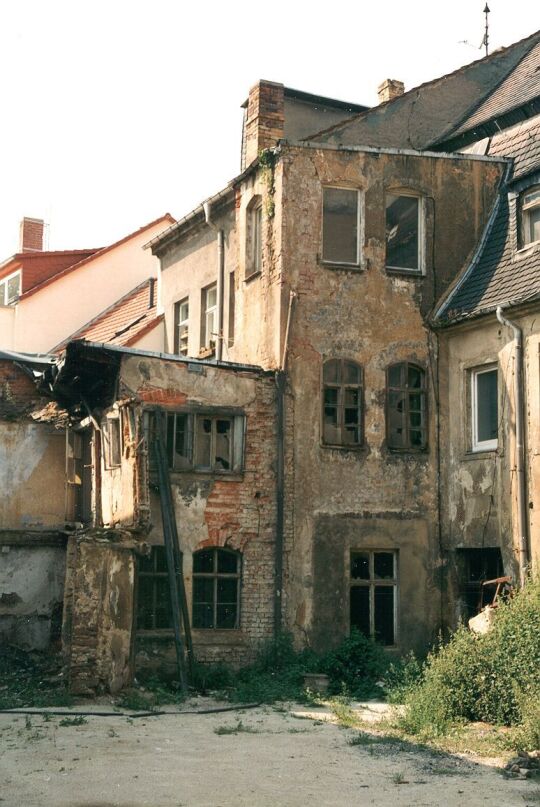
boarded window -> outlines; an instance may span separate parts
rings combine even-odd
[[[323,366],[323,444],[330,445],[348,447],[360,446],[362,443],[363,372],[361,367],[353,361],[342,359],[333,359],[325,362]]]
[[[404,362],[388,367],[387,372],[386,416],[387,428],[387,443],[389,448],[398,449],[424,449],[427,445],[427,430],[425,373],[423,369],[411,363]]]
[[[359,219],[360,215],[359,200],[359,191],[341,188],[325,187],[323,191],[323,238],[322,257],[325,262],[342,264],[359,265]]]
[[[472,447],[473,451],[480,451],[495,450],[498,445],[498,372],[496,366],[490,366],[477,369],[471,371],[471,383]]]
[[[421,199],[413,196],[388,194],[386,198],[386,267],[412,271],[421,271],[421,241],[420,237],[421,227]]]
[[[350,626],[357,629],[365,635],[373,638],[385,645],[392,645],[396,644],[397,628],[397,552],[385,551],[364,550],[351,552],[350,587]]]
[[[144,630],[172,629],[173,625],[165,546],[153,546],[150,556],[140,558],[138,562],[137,601],[137,629]]]
[[[241,557],[239,553],[231,550],[218,548],[211,548],[198,551],[193,556],[193,598],[192,619],[193,629],[218,629],[229,630],[239,628],[241,568]]]
[[[180,355],[188,355],[189,317],[189,299],[185,298],[174,305],[174,353]]]

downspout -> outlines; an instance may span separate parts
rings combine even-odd
[[[217,302],[218,316],[216,342],[216,360],[221,362],[223,350],[223,309],[224,287],[224,230],[216,226],[211,217],[210,206],[207,201],[202,205],[207,225],[211,227],[217,234],[217,261],[218,265],[217,276]]]
[[[518,512],[519,551],[519,561],[520,581],[521,587],[525,584],[529,561],[527,535],[528,531],[527,516],[527,496],[525,470],[524,414],[523,374],[523,333],[521,328],[511,321],[504,317],[502,307],[498,306],[496,313],[497,319],[502,325],[512,329],[515,342],[514,402],[515,410],[516,469]]]
[[[284,511],[285,489],[285,401],[286,379],[286,366],[291,319],[294,300],[297,296],[295,292],[290,292],[287,320],[281,364],[275,375],[275,379],[277,394],[277,417],[276,428],[277,432],[276,459],[276,523],[275,556],[274,614],[274,633],[276,637],[281,633],[282,625],[283,556],[284,542]]]

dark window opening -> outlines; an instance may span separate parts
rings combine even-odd
[[[241,566],[241,557],[239,553],[227,549],[211,548],[198,551],[193,556],[193,602],[192,623],[194,629],[209,629],[230,630],[239,628],[240,596]]]
[[[385,646],[396,644],[397,623],[397,553],[390,551],[378,551],[366,550],[351,552],[350,611],[350,626],[357,629],[365,635],[373,638]]]
[[[325,187],[323,191],[323,235],[322,258],[325,262],[359,265],[359,191],[341,188]]]
[[[324,363],[323,370],[323,444],[346,447],[361,445],[363,441],[362,428],[363,386],[363,377],[362,368],[354,362],[342,359],[333,359]]]
[[[147,630],[172,629],[173,625],[165,546],[152,546],[150,556],[139,558],[138,563],[137,598],[137,630]]]
[[[500,549],[490,547],[481,549],[463,549],[457,550],[457,561],[460,595],[463,607],[462,616],[466,621],[477,614],[486,605],[492,602],[496,589],[496,585],[482,586],[483,581],[493,580],[504,575],[503,563]]]
[[[387,443],[389,448],[398,449],[424,449],[427,445],[426,393],[425,384],[425,371],[421,368],[406,361],[389,367],[387,371],[387,397],[386,410],[387,432]]]
[[[421,270],[420,249],[420,212],[421,206],[419,198],[411,196],[400,196],[388,194],[386,198],[386,267],[414,271]]]

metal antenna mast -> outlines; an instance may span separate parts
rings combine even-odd
[[[487,1],[483,12],[485,15],[485,31],[483,40],[482,44],[486,47],[485,48],[486,57],[489,52],[488,48],[489,38],[489,28],[488,15],[490,11]]]

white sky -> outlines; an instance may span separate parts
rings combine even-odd
[[[241,121],[240,105],[257,78],[283,82],[286,86],[359,103],[376,104],[376,87],[387,76],[404,81],[406,90],[481,57],[485,0],[378,0],[341,0],[322,4],[312,0],[274,0],[265,4],[244,0],[193,2],[169,0],[0,0],[0,109],[3,117],[0,150],[0,261],[17,251],[19,222],[24,215],[43,218],[49,223],[49,249],[102,247],[168,211],[178,219],[239,172]],[[517,41],[540,28],[539,0],[490,0],[490,50]]]

